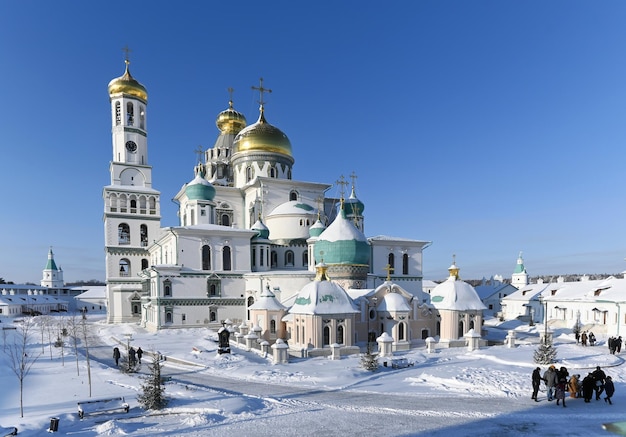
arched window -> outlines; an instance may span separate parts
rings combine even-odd
[[[172,288],[171,281],[169,280],[165,280],[163,284],[164,297],[165,296],[171,296],[172,294]]]
[[[211,251],[209,246],[207,245],[203,245],[202,248],[202,270],[210,270],[211,268]]]
[[[170,311],[166,311],[165,316],[165,323],[172,323],[173,321],[173,313]]]
[[[120,126],[118,125],[122,124],[122,108],[120,104],[120,102],[115,102],[115,126]]]
[[[132,102],[128,102],[127,105],[127,125],[130,126],[134,125],[134,108]]]
[[[215,322],[217,319],[216,311],[212,311],[214,310],[210,311],[210,316],[209,318],[210,322]]]
[[[308,251],[303,251],[302,256],[302,265],[303,267],[307,267],[308,265]]]
[[[273,251],[271,253],[271,267],[277,267],[277,252]]]
[[[148,268],[149,268],[149,263],[147,259],[143,258],[141,261],[141,269],[144,270]]]
[[[271,334],[275,334],[276,332],[276,322],[273,318],[271,321],[270,319],[270,332]]]
[[[421,339],[424,340],[429,337],[429,333],[428,329],[422,329],[421,335]]]
[[[121,223],[118,227],[118,244],[123,245],[129,245],[130,243],[130,229],[129,225],[125,223]]]
[[[247,307],[249,307],[254,304],[254,298],[255,297],[249,296],[247,300]],[[247,314],[248,321],[250,318],[250,312],[248,309]]]
[[[405,340],[406,340],[405,335],[405,325],[402,321],[398,326],[398,340],[402,341]]]
[[[395,263],[395,257],[393,253],[389,253],[388,258],[388,264],[391,269],[394,269]],[[393,272],[392,270],[391,272]]]
[[[270,177],[272,178],[276,178],[277,176],[277,172],[275,167],[271,167],[270,170]]]
[[[137,203],[136,199],[131,199],[130,202],[131,213],[136,213],[137,211]]]
[[[221,217],[221,225],[224,226],[230,226],[230,216],[227,214],[222,214]]]
[[[221,294],[221,285],[220,280],[214,277],[213,278],[209,278],[207,281],[207,293],[208,297],[219,297]]]
[[[141,246],[146,247],[148,246],[148,230],[147,225],[143,224],[141,225],[140,226],[140,236]]]
[[[119,261],[119,276],[124,277],[129,277],[131,273],[130,269],[131,265],[129,260],[125,258],[124,258]]]
[[[294,264],[294,255],[293,251],[289,250],[290,251],[285,252],[285,266],[293,266]]]
[[[460,320],[462,321],[459,321],[458,330],[458,337],[461,338],[462,338],[465,332],[464,327],[464,321]]]
[[[474,329],[474,320],[470,320],[469,324],[469,328],[468,330]]]
[[[343,344],[344,342],[344,329],[343,325],[339,325],[337,329],[337,341],[335,341],[339,344]]]
[[[325,326],[323,329],[323,346],[326,346],[330,344],[330,328],[329,326]]]
[[[223,270],[225,271],[229,271],[232,269],[231,262],[231,248],[228,246],[224,246],[222,256],[223,254],[223,261],[222,259],[223,266]]]
[[[249,166],[249,167],[246,168],[246,182],[250,182],[252,179],[254,174],[253,169],[253,168]]]
[[[408,254],[403,254],[402,265],[402,271],[403,275],[408,275],[409,273],[409,258]]]
[[[298,198],[298,193],[295,191],[291,191],[289,195],[289,200],[292,201],[296,201]]]

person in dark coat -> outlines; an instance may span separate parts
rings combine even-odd
[[[602,371],[601,367],[597,366],[595,371],[591,373],[593,377],[594,378],[596,387],[595,386],[596,394],[596,400],[599,400],[602,393],[604,389],[604,385],[606,377],[606,375],[604,371]]]
[[[538,393],[542,379],[540,371],[542,370],[538,367],[533,371],[532,376],[532,384],[533,392],[531,398],[532,399],[533,399],[537,402],[539,402],[537,398]]]
[[[136,352],[137,360],[138,358],[138,363],[141,364],[142,354],[143,356],[143,351],[140,346]]]
[[[605,381],[604,388],[606,396],[604,399],[606,403],[607,401],[611,406],[612,404],[611,397],[613,396],[615,389],[611,376],[607,376]]]
[[[119,360],[121,355],[118,347],[115,347],[113,350],[113,357],[115,361],[116,366],[120,365],[119,364]]]
[[[555,391],[556,405],[560,405],[559,404],[561,400],[562,402],[563,407],[566,407],[565,400],[565,396],[567,385],[567,379],[564,377],[560,377],[557,383],[556,389]]]
[[[131,346],[128,352],[129,360],[129,364],[130,366],[134,366],[136,361],[136,352],[133,348]]]
[[[616,339],[615,344],[616,342],[616,353],[618,353],[618,355],[621,351],[622,343],[622,337],[620,336]]]
[[[588,404],[593,396],[594,391],[596,387],[594,378],[591,372],[582,380],[582,389],[584,402]]]

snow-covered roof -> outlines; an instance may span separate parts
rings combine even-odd
[[[329,280],[326,275],[326,265],[320,263],[317,267],[317,276],[314,281],[304,286],[295,298],[293,306],[289,309],[289,313],[294,314],[333,315],[360,313],[351,298],[341,286]]]
[[[267,287],[261,294],[256,302],[248,307],[249,310],[273,310],[275,311],[280,310],[284,310],[287,308],[280,303],[273,292]]]
[[[482,310],[486,309],[479,296],[471,285],[451,275],[448,279],[433,289],[431,293],[431,302],[434,307],[439,310],[454,310],[458,311],[473,310]]]
[[[409,312],[411,309],[406,300],[403,296],[397,293],[388,293],[382,297],[382,301],[378,304],[377,308],[379,311],[398,312]]]

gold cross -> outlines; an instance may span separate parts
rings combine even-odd
[[[263,85],[263,79],[261,76],[260,81],[260,86],[258,87],[252,86],[251,88],[254,90],[258,90],[260,93],[260,100],[258,103],[262,106],[264,105],[263,94],[265,92],[271,93],[273,91],[270,89],[264,88]]]
[[[387,271],[387,276],[386,280],[389,281],[390,281],[390,275],[394,270],[395,269],[388,264],[387,264],[385,268],[382,269],[386,271]]]
[[[203,153],[204,153],[201,145],[197,145],[199,146],[194,150],[194,153],[198,155],[198,161],[199,163],[202,162],[202,157]]]
[[[227,90],[229,94],[229,108],[232,109],[233,107],[233,96],[234,90],[232,87],[228,87]]]
[[[336,184],[339,185],[341,197],[342,202],[343,201],[345,193],[345,186],[349,184],[348,183],[345,179],[343,175],[342,174],[337,182],[336,180]]]
[[[131,49],[129,49],[127,45],[121,49],[125,52],[125,61],[128,63],[130,63],[129,56]]]

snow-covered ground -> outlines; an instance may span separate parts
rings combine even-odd
[[[611,435],[601,427],[603,423],[625,421],[626,388],[626,367],[621,356],[609,354],[602,338],[596,347],[577,346],[568,332],[555,332],[559,361],[556,367],[565,366],[573,374],[585,375],[599,365],[615,380],[616,390],[612,406],[600,400],[587,404],[580,399],[567,399],[567,408],[558,407],[540,392],[540,402],[531,401],[530,375],[536,365],[532,360],[542,326],[532,327],[511,323],[489,326],[490,337],[503,339],[509,329],[515,329],[518,340],[516,347],[492,346],[469,352],[466,348],[436,350],[433,354],[421,348],[399,355],[408,358],[415,365],[402,369],[381,368],[374,373],[363,370],[356,356],[333,360],[324,358],[294,359],[288,364],[276,365],[269,359],[235,346],[230,354],[218,355],[214,331],[190,329],[149,333],[135,325],[106,325],[98,316],[90,316],[92,337],[89,342],[92,399],[123,396],[130,405],[131,411],[87,416],[81,421],[77,416],[77,402],[90,399],[86,359],[80,354],[78,370],[72,348],[67,343],[63,359],[59,348],[42,347],[40,330],[36,330],[29,348],[30,356],[41,354],[24,382],[24,418],[20,417],[18,380],[12,371],[5,353],[0,354],[0,427],[16,426],[22,436],[40,436],[48,429],[52,416],[59,419],[58,435],[162,436],[263,435],[353,435],[408,436],[479,435],[483,436],[554,435],[582,436]],[[162,373],[170,378],[165,393],[170,400],[168,408],[157,412],[146,412],[139,407],[136,396],[143,381],[138,374],[125,374],[115,368],[111,353],[118,339],[124,346],[132,333],[131,345],[168,356]],[[4,339],[9,345],[16,330],[3,330]],[[151,359],[145,356],[142,372]],[[13,325],[5,319],[1,327]]]

